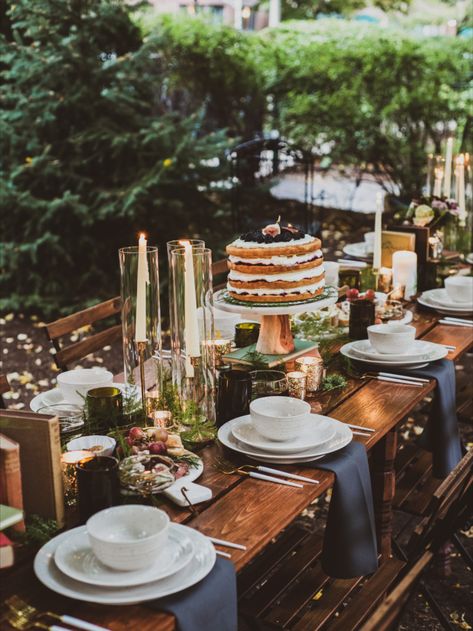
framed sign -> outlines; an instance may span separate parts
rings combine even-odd
[[[382,254],[381,263],[382,267],[392,268],[392,257],[393,253],[400,250],[415,251],[416,241],[416,235],[412,233],[397,231],[382,231]]]

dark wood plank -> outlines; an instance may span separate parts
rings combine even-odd
[[[432,329],[422,336],[422,339],[440,344],[446,344],[456,346],[456,350],[449,352],[448,357],[450,359],[455,360],[471,347],[473,346],[473,327],[460,327],[441,324],[437,324]]]
[[[212,275],[215,276],[228,273],[228,264],[227,259],[222,259],[212,263]]]
[[[99,332],[87,338],[63,348],[56,353],[55,358],[57,365],[62,369],[66,369],[68,364],[81,360],[88,355],[101,349],[105,346],[113,343],[119,340],[122,334],[122,329],[121,325],[116,325],[105,330]]]
[[[57,338],[68,334],[84,326],[106,318],[119,313],[121,308],[121,299],[119,296],[93,306],[47,324],[45,326],[49,339],[53,340]]]
[[[419,449],[418,457],[413,460],[411,465],[406,468],[402,477],[398,480],[395,499],[394,503],[397,508],[401,508],[409,496],[414,490],[417,484],[425,480],[431,475],[432,465],[432,453]]]

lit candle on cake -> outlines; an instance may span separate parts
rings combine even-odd
[[[373,269],[378,271],[381,267],[382,247],[382,217],[384,202],[384,198],[382,193],[378,191],[376,198],[375,228],[373,258]]]
[[[189,241],[181,241],[184,248],[185,286],[184,290],[185,296],[185,337],[186,359],[186,376],[190,378],[194,377],[194,369],[192,365],[191,358],[200,357],[200,342],[198,326],[195,279],[194,271],[192,246]]]
[[[398,251],[393,253],[392,259],[393,263],[393,287],[404,287],[404,298],[408,299],[416,293],[417,289],[417,255],[415,252],[407,251]]]
[[[146,327],[146,285],[149,281],[147,258],[147,243],[144,233],[139,236],[138,249],[137,289],[136,298],[136,307],[135,342],[147,342]]]

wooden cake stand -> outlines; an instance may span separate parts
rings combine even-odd
[[[260,304],[247,303],[248,305],[238,304],[228,301],[226,289],[216,292],[214,296],[214,306],[218,309],[254,319],[259,319],[261,324],[259,336],[256,346],[256,352],[266,355],[286,355],[293,352],[295,347],[290,325],[290,316],[301,313],[314,312],[336,303],[338,299],[338,291],[332,287],[326,287],[324,294],[312,301],[307,301],[286,305],[281,303],[273,306],[267,306]]]

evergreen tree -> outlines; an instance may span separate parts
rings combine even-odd
[[[152,241],[161,244],[184,233],[210,231],[220,207],[213,191],[224,176],[224,160],[215,160],[224,153],[225,140],[223,134],[202,135],[199,115],[183,118],[166,109],[165,80],[150,48],[131,19],[128,7],[116,0],[17,0],[9,6],[8,19],[12,38],[0,35],[0,212],[2,216],[0,308],[37,308],[47,311],[57,307],[70,308],[117,292],[117,247],[134,243],[137,231],[144,229]]]

